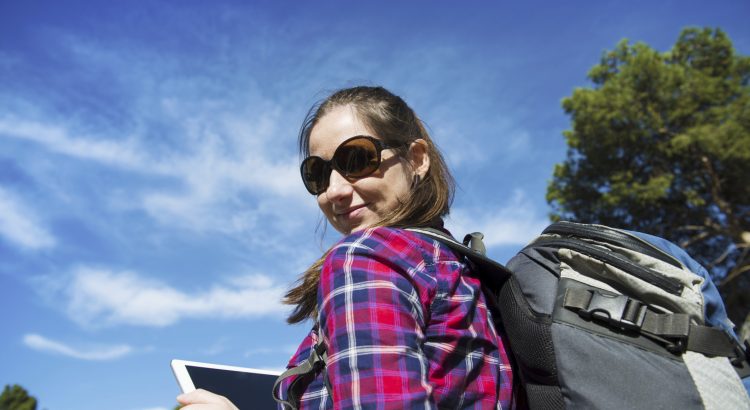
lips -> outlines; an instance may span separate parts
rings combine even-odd
[[[334,210],[334,213],[339,216],[343,216],[346,217],[351,215],[351,214],[359,209],[363,208],[367,205],[365,204],[361,204],[363,205],[359,205],[348,208],[344,210]]]

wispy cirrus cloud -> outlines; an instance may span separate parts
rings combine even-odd
[[[100,361],[115,360],[132,353],[134,349],[128,345],[123,344],[108,346],[99,346],[74,347],[65,343],[47,338],[38,334],[31,333],[23,336],[23,344],[32,349],[43,352],[61,355],[77,359],[93,361]]]
[[[55,124],[50,124],[33,120],[13,117],[0,118],[0,136],[25,140],[36,142],[50,151],[80,159],[91,160],[115,166],[120,166],[135,170],[139,170],[147,163],[133,140],[125,141],[114,141],[108,138],[97,138],[71,135],[67,127]]]
[[[105,206],[114,212],[139,210],[163,225],[201,232],[215,231],[243,236],[257,228],[258,221],[280,221],[279,216],[309,212],[316,206],[306,195],[299,178],[298,163],[293,141],[296,128],[282,117],[289,109],[281,100],[263,94],[252,76],[235,77],[232,72],[216,71],[209,67],[199,70],[185,69],[195,63],[181,53],[165,55],[150,48],[135,48],[127,42],[115,48],[100,41],[63,32],[55,37],[55,52],[65,55],[72,64],[83,68],[70,74],[77,91],[94,85],[84,71],[114,78],[102,97],[93,88],[91,100],[116,95],[116,115],[107,115],[107,110],[83,108],[72,115],[52,97],[41,101],[33,99],[38,94],[0,96],[0,137],[24,142],[22,151],[39,150],[42,161],[64,161],[70,173],[85,169],[81,178],[63,180],[50,178],[49,173],[40,173],[40,181],[56,184],[86,184],[92,177],[91,169],[117,170],[117,181],[106,184],[97,183],[97,204],[86,204],[95,207]],[[242,54],[231,53],[221,58],[242,59]],[[71,104],[78,101],[77,93],[65,99]],[[65,186],[59,192],[75,191],[77,186]],[[59,86],[51,95],[67,89]],[[127,189],[120,188],[122,181],[127,181]],[[51,157],[50,152],[63,157]]]
[[[216,231],[233,234],[246,232],[256,227],[257,220],[279,220],[274,213],[294,214],[314,210],[314,201],[307,201],[300,182],[296,157],[290,153],[280,155],[269,151],[268,144],[260,142],[268,136],[254,134],[258,128],[251,122],[240,123],[227,119],[226,129],[175,130],[175,132],[199,132],[187,139],[181,147],[157,153],[147,148],[147,135],[132,135],[124,140],[105,135],[83,135],[75,133],[76,125],[63,122],[52,124],[36,120],[13,117],[0,118],[0,137],[35,142],[39,148],[56,153],[75,161],[93,162],[100,167],[124,170],[135,180],[142,181],[125,192],[102,187],[111,200],[103,204],[114,208],[140,209],[162,224],[181,227],[196,231]],[[49,242],[24,240],[32,246]],[[20,224],[29,218],[17,218]],[[67,165],[75,168],[78,164],[74,162]],[[172,181],[165,190],[165,181]]]
[[[35,250],[53,247],[57,242],[51,233],[39,223],[38,218],[31,210],[34,208],[24,203],[13,195],[8,191],[0,187],[0,235],[7,240],[24,248]]]
[[[59,289],[66,314],[74,321],[84,326],[104,326],[125,325],[159,327],[172,325],[182,320],[208,318],[241,319],[281,315],[287,310],[280,302],[285,287],[275,283],[268,277],[261,275],[248,275],[231,278],[221,285],[215,285],[208,289],[191,292],[183,291],[156,280],[128,271],[115,271],[101,268],[81,267],[73,271],[69,281]]]

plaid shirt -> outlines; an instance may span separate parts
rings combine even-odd
[[[308,384],[300,402],[300,409],[350,408],[397,409],[472,408],[481,409],[512,408],[513,384],[511,369],[503,341],[494,327],[478,279],[450,249],[436,241],[416,233],[399,229],[380,227],[353,233],[332,248],[323,266],[318,296],[319,324],[328,354],[327,373],[332,389],[333,399],[328,394],[322,373]],[[318,337],[317,331],[313,328],[290,361],[289,367],[294,367],[306,360]],[[286,397],[286,382],[280,394]]]

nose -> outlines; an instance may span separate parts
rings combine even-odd
[[[340,202],[351,196],[353,189],[351,182],[344,177],[336,170],[332,170],[329,181],[329,185],[325,193],[329,201],[334,202]]]

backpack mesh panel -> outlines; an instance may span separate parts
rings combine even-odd
[[[564,409],[565,407],[564,402],[559,387],[555,386],[538,385],[529,383],[525,387],[527,394],[528,407],[531,409]]]
[[[556,386],[559,394],[555,356],[550,333],[551,318],[547,315],[540,315],[533,311],[526,300],[515,277],[511,277],[500,290],[498,304],[502,318],[503,327],[510,341],[510,346],[519,366],[521,376],[526,383]]]

